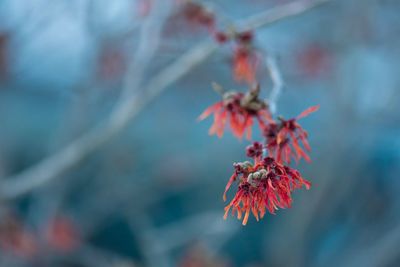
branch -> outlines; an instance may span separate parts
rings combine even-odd
[[[143,91],[142,95],[129,97],[124,101],[119,101],[109,118],[100,126],[93,129],[74,141],[58,152],[44,159],[35,165],[18,174],[3,181],[0,187],[0,198],[7,199],[12,199],[27,193],[36,188],[50,181],[60,177],[68,170],[75,166],[87,157],[103,144],[108,141],[127,126],[129,122],[139,114],[145,106],[163,92],[169,86],[191,71],[195,67],[207,59],[218,47],[212,40],[207,40],[202,42],[184,54],[174,62],[167,67],[152,79]],[[295,2],[277,7],[248,18],[237,23],[237,28],[241,30],[257,28],[271,24],[280,20],[301,14],[329,0],[317,0],[313,1],[305,0],[300,0]],[[130,84],[125,84],[123,91],[131,90]]]
[[[270,9],[237,22],[236,27],[239,31],[244,31],[253,30],[279,21],[284,19],[299,15],[323,4],[332,1],[330,0],[299,0],[283,5]]]
[[[137,266],[131,259],[124,257],[113,252],[108,250],[96,247],[87,244],[83,244],[77,252],[72,255],[64,256],[65,259],[84,266],[91,267],[133,267]]]
[[[121,95],[121,99],[125,99],[134,94],[134,91],[138,89],[143,79],[145,73],[159,46],[164,23],[170,14],[171,4],[167,1],[157,1],[157,3],[152,10],[156,10],[145,20],[140,30],[139,39],[140,41],[133,57],[129,62],[132,62],[128,67],[127,74],[124,79],[123,90]]]
[[[176,248],[184,245],[194,240],[207,240],[211,236],[221,238],[225,236],[229,237],[238,230],[239,226],[234,223],[226,224],[222,218],[220,211],[210,211],[189,216],[178,221],[154,230],[150,232],[144,233],[152,237],[156,235],[157,244],[154,248],[155,251],[170,251]],[[169,237],[174,236],[173,240]],[[219,244],[209,244],[212,245],[221,245]],[[206,229],[203,225],[207,225]],[[220,241],[224,241],[222,238]]]
[[[283,80],[275,59],[269,56],[268,55],[266,59],[266,63],[273,85],[273,87],[269,96],[268,101],[270,110],[273,115],[276,111],[277,102],[280,95],[282,89],[284,85]]]
[[[381,266],[389,266],[398,256],[398,249],[400,245],[400,226],[398,226],[384,234],[382,238],[373,242],[371,246],[362,248],[360,253],[355,253],[348,257],[346,262],[342,262],[340,266],[362,266],[366,267]]]

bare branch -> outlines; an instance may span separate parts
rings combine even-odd
[[[155,249],[158,251],[168,251],[197,239],[201,236],[202,241],[206,241],[212,237],[216,237],[220,238],[226,235],[228,237],[240,228],[238,224],[232,223],[225,223],[219,211],[210,211],[190,216],[178,221],[154,230],[151,232],[145,233],[151,236],[157,236],[157,246]],[[170,236],[174,236],[174,240],[171,240]],[[223,242],[217,245],[222,246]],[[207,225],[206,229],[203,225]]]
[[[188,51],[153,78],[150,81],[141,95],[128,97],[124,100],[119,102],[110,116],[101,126],[91,130],[65,147],[65,148],[27,169],[21,173],[3,180],[0,189],[0,197],[4,199],[11,199],[24,194],[64,174],[66,171],[75,166],[92,153],[103,144],[108,141],[127,126],[128,122],[137,116],[140,112],[148,103],[159,95],[169,86],[191,71],[196,66],[207,59],[219,46],[210,40],[206,40]],[[329,0],[317,0],[313,1],[305,0],[300,0],[295,2],[277,7],[244,20],[237,23],[237,29],[243,30],[248,29],[253,29],[274,23],[282,19],[301,14]],[[122,91],[131,90],[129,82]]]
[[[376,241],[370,246],[362,249],[358,249],[359,253],[352,254],[350,258],[349,256],[346,261],[339,265],[342,266],[363,266],[367,267],[380,266],[389,266],[398,256],[398,249],[400,245],[400,225],[387,232],[383,234],[383,237]]]
[[[68,259],[73,262],[81,264],[88,267],[132,267],[137,266],[132,260],[121,256],[117,254],[110,251],[86,244],[81,247],[78,253],[76,253],[72,256],[68,256]]]
[[[171,3],[168,1],[157,1],[150,16],[145,20],[140,29],[139,44],[133,57],[130,61],[125,77],[121,99],[125,99],[126,98],[137,90],[141,83],[148,66],[153,58],[159,45],[163,26],[170,13],[171,7]]]
[[[277,102],[284,84],[281,75],[280,71],[274,58],[270,56],[267,56],[266,61],[267,67],[269,71],[270,75],[273,85],[273,87],[269,96],[268,101],[269,106],[271,113],[275,114],[276,110]]]
[[[243,31],[252,30],[267,25],[274,23],[283,19],[285,19],[301,14],[310,10],[323,4],[332,1],[330,0],[317,0],[311,1],[303,0],[301,1],[296,1],[283,5],[270,9],[248,18],[240,21],[236,23],[236,29]]]

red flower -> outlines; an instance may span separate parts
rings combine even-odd
[[[63,251],[70,251],[74,249],[79,245],[80,241],[78,230],[75,224],[67,217],[62,216],[58,216],[49,221],[46,231],[46,238],[49,244],[56,249]]]
[[[22,222],[16,217],[7,213],[2,219],[0,226],[0,249],[4,252],[13,254],[19,257],[26,258],[31,258],[37,254],[38,250],[38,246],[39,244],[36,236],[24,226]]]
[[[235,37],[237,42],[242,45],[249,45],[253,41],[254,35],[252,31],[243,31],[245,32],[237,33]]]
[[[256,71],[259,63],[259,59],[257,55],[253,51],[248,48],[244,46],[240,46],[235,49],[233,59],[233,71],[234,77],[237,82],[246,82],[251,85],[255,83],[256,79]]]
[[[214,35],[214,39],[220,44],[226,43],[229,39],[229,38],[228,34],[227,34],[223,32],[215,32]]]
[[[208,28],[209,30],[213,32],[214,31],[215,23],[215,17],[213,13],[212,13],[203,6],[201,4],[192,2],[186,2],[183,7],[183,11],[182,9],[183,14],[189,23],[191,23],[194,25],[204,26]]]
[[[226,219],[230,210],[232,209],[232,214],[236,213],[239,220],[243,219],[242,224],[246,226],[251,211],[257,221],[264,216],[267,210],[273,215],[278,208],[287,208],[291,207],[292,200],[291,193],[296,189],[300,188],[304,185],[308,190],[312,184],[303,178],[298,171],[287,166],[282,165],[270,157],[267,157],[257,163],[253,164],[249,162],[235,163],[234,165],[235,169],[234,173],[229,180],[223,196],[226,201],[226,194],[233,182],[238,181],[238,189],[233,199],[225,208],[224,220]],[[252,149],[258,148],[259,144],[254,142]],[[254,153],[254,158],[258,158],[260,153]]]
[[[263,154],[263,145],[259,142],[254,142],[253,144],[246,147],[246,155],[249,157],[253,158],[255,161],[255,163],[258,163],[260,160]]]
[[[246,131],[246,138],[251,140],[253,119],[256,119],[261,127],[264,128],[267,122],[272,120],[266,103],[258,98],[259,87],[252,90],[245,94],[237,92],[228,92],[223,94],[223,100],[209,107],[199,116],[199,120],[202,120],[214,113],[214,122],[209,131],[210,135],[216,134],[219,138],[223,135],[225,126],[228,120],[233,133],[237,138],[241,139]]]
[[[264,131],[264,135],[266,139],[266,146],[270,156],[272,156],[276,158],[278,162],[283,162],[290,163],[292,157],[297,161],[298,161],[302,158],[309,162],[310,158],[305,151],[310,151],[311,149],[307,139],[308,135],[306,131],[296,121],[319,109],[319,106],[314,106],[304,110],[301,114],[294,118],[287,120],[279,117],[279,123],[274,122],[265,126]],[[301,147],[301,143],[304,148]]]

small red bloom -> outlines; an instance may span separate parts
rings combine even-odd
[[[264,135],[266,139],[266,146],[270,156],[272,156],[276,158],[278,162],[283,162],[290,163],[292,157],[297,161],[298,161],[302,158],[309,162],[310,158],[305,151],[310,151],[311,149],[307,139],[308,135],[306,131],[296,121],[318,110],[320,106],[313,106],[302,112],[301,114],[294,118],[287,120],[280,118],[278,123],[274,122],[267,125],[264,129]],[[304,148],[301,147],[301,143]]]
[[[2,220],[0,224],[0,249],[4,252],[10,253],[23,258],[30,258],[36,255],[38,251],[38,242],[37,238],[31,231],[27,230],[25,226],[15,216],[7,214]]]
[[[235,49],[233,59],[233,71],[234,77],[237,82],[246,82],[251,85],[255,83],[256,79],[256,74],[257,68],[259,64],[259,59],[257,55],[254,51],[250,49],[245,46],[240,46]]]
[[[223,100],[209,107],[199,116],[199,120],[202,120],[214,113],[214,122],[209,131],[210,135],[216,134],[218,137],[222,137],[225,126],[228,120],[233,133],[237,138],[241,139],[246,131],[246,138],[251,140],[253,119],[256,119],[261,127],[264,128],[267,122],[272,120],[266,103],[258,98],[259,86],[245,94],[238,92],[228,92],[223,94]]]
[[[254,35],[252,31],[243,31],[245,32],[237,33],[235,37],[238,43],[243,45],[250,44],[253,40]]]
[[[226,201],[226,194],[233,182],[238,181],[238,189],[233,199],[225,208],[224,220],[232,208],[232,215],[236,213],[239,220],[243,219],[242,224],[246,226],[251,211],[257,221],[264,216],[267,210],[273,215],[278,208],[287,208],[291,207],[292,200],[291,193],[296,189],[300,188],[304,185],[308,190],[312,184],[303,178],[300,173],[296,170],[277,162],[272,157],[267,157],[260,161],[258,150],[260,144],[256,142],[248,149],[257,163],[253,164],[248,161],[234,164],[235,169],[234,173],[229,180],[223,196]]]
[[[226,43],[229,39],[229,37],[226,33],[222,32],[215,32],[214,37],[216,41],[220,44]]]
[[[215,19],[214,14],[209,11],[203,6],[201,4],[192,2],[187,2],[183,7],[183,11],[182,9],[183,14],[187,20],[189,22],[195,25],[203,26],[207,27],[210,31],[214,31],[215,23]]]
[[[328,73],[333,62],[332,61],[333,58],[328,48],[319,44],[313,43],[309,44],[301,49],[300,50],[297,56],[297,60],[298,68],[307,78],[312,78],[314,79],[322,76]]]
[[[49,222],[46,231],[46,238],[48,243],[53,247],[61,251],[70,251],[76,248],[80,243],[78,231],[76,225],[69,218],[62,216],[57,216]]]
[[[254,158],[254,159],[256,163],[259,162],[263,154],[263,145],[259,142],[254,142],[253,144],[246,147],[246,155],[249,157]]]

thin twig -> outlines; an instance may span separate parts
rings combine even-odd
[[[168,1],[157,1],[150,16],[145,20],[140,30],[139,38],[140,42],[131,60],[124,80],[123,89],[121,96],[122,100],[134,94],[142,82],[145,73],[159,46],[163,27],[170,13],[172,4]]]
[[[284,85],[282,77],[280,71],[274,58],[270,56],[266,56],[266,64],[269,71],[273,86],[268,99],[268,102],[271,113],[274,114],[276,111],[277,102],[280,95],[282,89]]]
[[[289,18],[303,13],[308,11],[325,3],[332,1],[333,0],[313,0],[315,1],[307,0],[303,0],[301,1],[296,1],[283,5],[270,9],[237,22],[235,28],[240,31],[244,31],[251,30],[267,25],[274,23],[283,19]]]
[[[127,126],[129,121],[136,117],[143,109],[147,104],[159,95],[167,88],[209,57],[218,47],[215,43],[210,40],[206,40],[188,51],[153,78],[146,87],[142,95],[133,97],[126,98],[126,101],[120,101],[109,118],[98,127],[91,130],[82,136],[73,141],[62,150],[44,159],[35,165],[25,170],[21,173],[8,178],[3,181],[0,187],[0,197],[4,199],[11,199],[27,193],[43,184],[62,176],[65,172],[75,166],[92,153],[103,144],[108,141]],[[268,25],[286,18],[301,14],[329,0],[318,0],[312,1],[306,0],[302,0],[274,8],[241,21],[237,23],[237,29],[243,30],[248,29],[253,29]],[[124,86],[131,87],[130,83]]]

